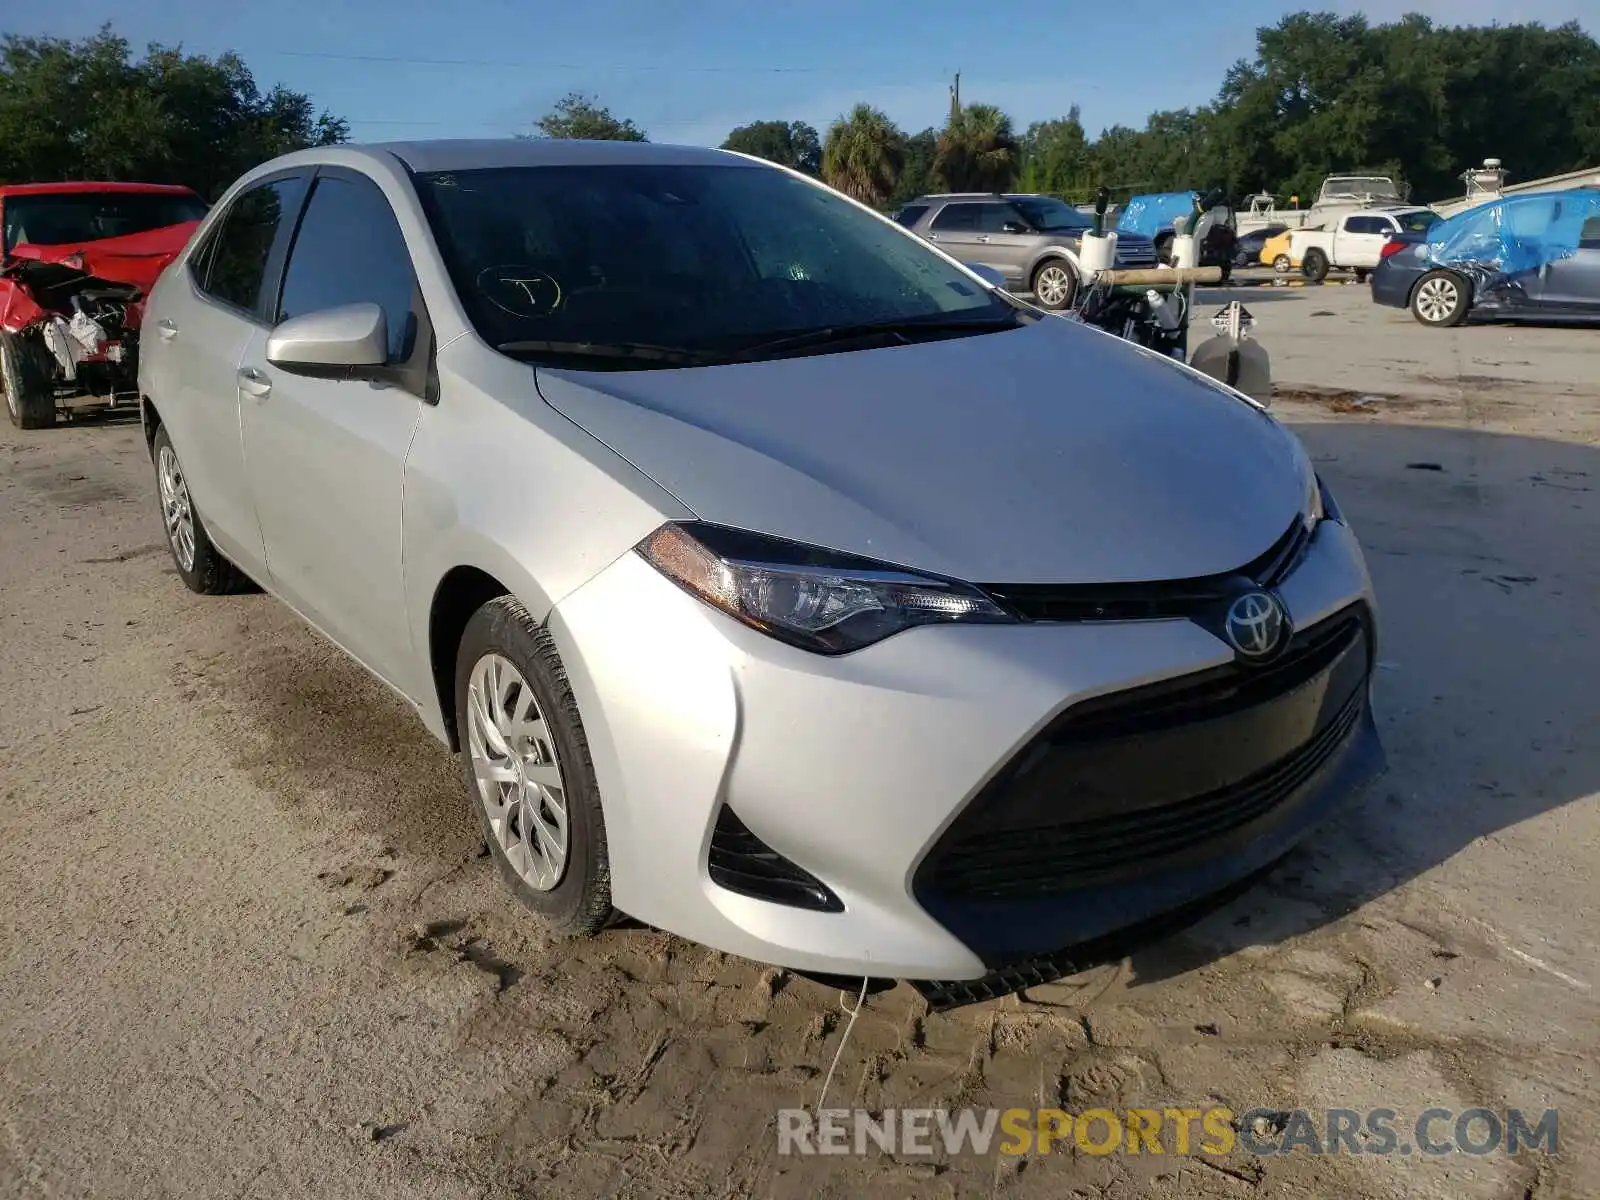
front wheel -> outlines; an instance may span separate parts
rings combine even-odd
[[[1064,310],[1072,305],[1077,288],[1077,278],[1072,266],[1063,259],[1051,259],[1040,265],[1035,272],[1032,282],[1032,291],[1041,307],[1054,311]]]
[[[1469,306],[1469,299],[1465,286],[1459,277],[1447,271],[1434,271],[1424,276],[1414,290],[1410,306],[1416,320],[1429,327],[1452,327],[1460,324],[1466,317]]]
[[[14,426],[27,430],[49,428],[56,420],[54,392],[54,363],[47,349],[35,339],[16,334],[0,332],[0,386],[4,389],[8,416]]]
[[[1292,268],[1292,261],[1287,254],[1280,254],[1272,261],[1272,268],[1276,274],[1288,274]]]
[[[591,935],[605,926],[612,914],[608,849],[598,787],[577,706],[554,643],[520,602],[505,595],[483,605],[469,620],[458,647],[455,684],[457,729],[473,812],[501,877],[517,899],[562,934]]]

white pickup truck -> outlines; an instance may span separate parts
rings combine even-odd
[[[1322,281],[1331,269],[1351,269],[1360,282],[1379,264],[1382,247],[1400,230],[1422,232],[1439,219],[1431,209],[1412,207],[1384,207],[1347,213],[1338,218],[1331,229],[1323,227],[1293,230],[1290,234],[1290,258],[1300,263],[1303,274],[1312,281]]]

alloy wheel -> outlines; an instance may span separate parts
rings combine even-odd
[[[467,686],[469,756],[480,799],[496,844],[518,877],[535,890],[548,891],[558,886],[564,873],[570,844],[566,795],[559,761],[547,722],[525,677],[509,659],[491,652],[480,658],[473,668]]]
[[[195,555],[195,532],[192,505],[180,465],[170,445],[163,445],[159,453],[157,467],[159,489],[164,519],[170,543],[180,568],[186,572],[194,571]]]
[[[1418,289],[1416,303],[1419,314],[1429,323],[1440,323],[1448,319],[1454,312],[1459,302],[1459,290],[1453,282],[1442,277],[1424,281]]]
[[[1041,270],[1036,280],[1035,289],[1037,296],[1041,303],[1049,307],[1063,307],[1072,293],[1073,282],[1066,268],[1060,266],[1052,265]]]

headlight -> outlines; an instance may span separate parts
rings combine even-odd
[[[1345,524],[1343,516],[1325,482],[1313,475],[1313,480],[1308,510],[1311,515],[1313,526],[1324,520],[1330,520],[1341,524]]]
[[[1010,623],[1017,619],[984,593],[964,583],[916,574],[854,556],[698,522],[665,524],[635,549],[660,572],[703,601],[754,628],[817,654],[840,654],[855,650],[917,625],[958,622]]]

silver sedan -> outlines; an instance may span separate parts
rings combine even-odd
[[[459,752],[470,800],[500,872],[521,901],[562,931],[594,933],[617,911],[730,952],[815,973],[919,979],[932,994],[965,995],[1062,970],[1074,948],[1187,910],[1275,861],[1382,767],[1369,696],[1375,631],[1371,589],[1359,547],[1295,438],[1255,403],[1189,369],[1019,302],[893,223],[806,177],[725,151],[536,140],[337,147],[295,153],[254,170],[229,189],[151,295],[139,377],[160,502],[179,575],[199,593],[254,579],[407,700],[429,732]]]

